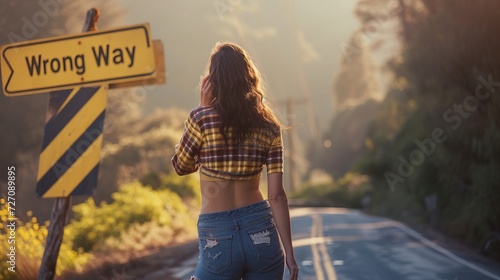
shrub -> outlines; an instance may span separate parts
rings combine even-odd
[[[118,192],[113,193],[113,202],[108,204],[103,201],[99,207],[95,205],[93,198],[90,198],[83,203],[73,207],[75,215],[74,219],[68,227],[72,233],[69,237],[73,242],[74,246],[81,247],[86,251],[94,250],[103,244],[107,238],[118,238],[134,224],[143,224],[154,221],[161,227],[170,227],[174,232],[179,231],[189,223],[193,218],[179,196],[175,193],[167,189],[155,190],[148,186],[143,186],[138,182],[123,185]]]
[[[29,220],[25,222],[19,219],[16,221],[15,244],[8,244],[8,230],[4,225],[9,217],[4,198],[0,198],[0,219],[3,223],[0,223],[0,247],[2,252],[10,252],[10,246],[15,245],[16,261],[15,273],[8,270],[9,266],[6,254],[2,254],[0,266],[0,279],[36,279],[43,255],[45,242],[48,231],[48,223],[41,225],[38,223],[37,218],[33,216],[31,210],[26,213]],[[65,270],[70,270],[79,271],[88,262],[91,257],[89,253],[84,253],[82,249],[72,250],[73,244],[66,238],[64,238],[60,248],[56,269],[56,275],[60,275]]]
[[[154,189],[167,189],[172,191],[179,195],[183,199],[194,199],[196,202],[201,204],[201,191],[200,193],[198,174],[192,174],[185,176],[179,176],[174,173],[165,174],[161,173],[151,172],[143,177],[141,180],[141,184],[150,186]]]
[[[317,184],[310,184],[303,187],[300,192],[296,193],[291,197],[305,199],[312,203],[317,203],[340,207],[344,207],[359,208],[363,206],[362,199],[370,193],[372,188],[368,180],[367,176],[356,173],[347,173],[346,175],[335,182],[329,182]]]

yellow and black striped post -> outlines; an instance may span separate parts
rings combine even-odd
[[[107,89],[105,85],[100,87],[78,87],[71,90],[64,90],[51,93],[42,147],[42,151],[40,155],[36,192],[39,197],[47,198],[52,197],[65,197],[73,195],[92,195],[97,184],[98,172],[103,135],[103,130],[107,96]]]

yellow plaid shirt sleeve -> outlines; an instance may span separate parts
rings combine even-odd
[[[283,148],[283,142],[281,133],[279,133],[273,140],[271,144],[271,146],[269,150],[266,162],[267,168],[267,174],[276,173],[283,173],[284,171]]]
[[[184,127],[184,132],[179,143],[175,147],[175,153],[172,159],[172,164],[177,174],[181,175],[185,175],[198,171],[199,165],[197,162],[198,154],[201,147],[202,141],[202,134],[199,126],[195,121],[193,112],[191,112],[188,118],[185,122]]]

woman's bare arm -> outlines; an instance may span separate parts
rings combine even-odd
[[[287,196],[283,186],[283,173],[272,173],[268,175],[268,198],[276,225],[286,254],[286,263],[290,273],[290,279],[294,280],[298,278],[298,267],[294,255],[292,243],[290,219]]]

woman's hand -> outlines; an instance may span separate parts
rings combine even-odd
[[[212,86],[209,79],[209,76],[207,76],[203,78],[200,92],[200,106],[209,106],[213,103],[214,97],[212,91]]]
[[[299,271],[297,263],[294,256],[287,256],[286,259],[286,264],[289,270],[290,274],[290,280],[297,280],[298,278],[298,273]]]

